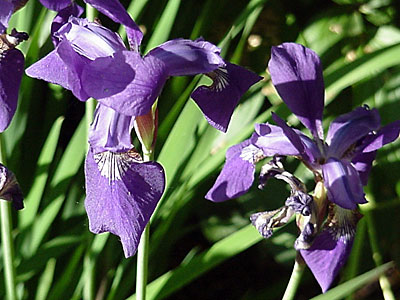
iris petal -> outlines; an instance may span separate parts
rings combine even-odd
[[[358,204],[366,203],[366,199],[365,199],[361,181],[357,171],[348,161],[335,159],[336,158],[329,158],[326,163],[321,166],[324,180],[324,184],[327,189],[329,200],[343,208],[348,209],[355,209]]]
[[[123,114],[131,116],[136,116],[145,114],[148,112],[158,96],[167,78],[167,74],[163,62],[153,57],[143,59],[138,52],[131,51],[116,52],[113,57],[109,57],[99,58],[87,65],[83,70],[82,79],[84,83],[83,87],[85,91],[104,105],[114,109]]]
[[[14,5],[10,2],[6,1],[0,1],[0,34],[1,34],[6,30],[8,26],[8,22],[12,14],[14,9]]]
[[[383,127],[375,134],[368,135],[362,142],[360,147],[364,153],[368,152],[372,152],[395,140],[399,137],[400,127],[400,119]]]
[[[54,38],[54,33],[58,31],[63,25],[67,23],[71,15],[72,16],[78,17],[83,13],[84,9],[75,3],[73,3],[62,10],[61,9],[53,20],[51,27],[51,36],[54,46],[57,46],[59,39],[55,37]]]
[[[251,144],[251,138],[243,142],[228,149],[226,153],[226,162],[214,185],[208,192],[205,198],[215,202],[221,202],[229,199],[238,197],[246,193],[251,186],[254,180],[255,162],[263,152]]]
[[[154,162],[141,163],[132,158],[129,153],[119,153],[105,152],[95,155],[90,149],[85,162],[86,186],[86,195],[85,206],[89,219],[89,228],[94,233],[110,232],[120,237],[125,256],[129,257],[135,254],[142,233],[163,193],[165,186],[165,176],[162,166]]]
[[[329,146],[327,155],[341,158],[350,147],[373,131],[378,129],[380,125],[380,119],[378,111],[375,109],[370,110],[364,107],[359,107],[351,112],[340,116],[331,123],[329,128],[326,140]]]
[[[301,45],[293,43],[285,43],[277,47],[272,47],[271,56],[268,67],[271,74],[271,80],[283,100],[289,108],[298,118],[311,132],[315,138],[323,139],[323,131],[321,123],[324,104],[324,85],[320,60],[317,54],[311,50]]]
[[[260,76],[239,66],[226,62],[226,66],[213,71],[211,76],[214,81],[213,85],[209,86],[200,86],[191,95],[194,100],[202,111],[205,117],[210,124],[217,129],[226,132],[233,112],[241,97],[249,88],[251,86],[262,79]]]
[[[94,118],[90,128],[89,137],[89,142],[94,153],[105,152],[103,151],[120,152],[125,152],[134,147],[132,146],[130,133],[133,127],[134,120],[133,117],[123,115],[108,107],[98,104],[94,114]]]
[[[65,8],[71,4],[71,0],[40,0],[41,4],[50,10],[59,11]]]
[[[24,64],[24,59],[23,55],[19,50],[15,49],[11,49],[0,55],[0,132],[3,132],[9,125],[15,113],[17,107],[19,87],[20,85],[23,72]]]

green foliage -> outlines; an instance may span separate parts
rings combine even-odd
[[[167,190],[151,220],[148,299],[280,299],[289,278],[294,257],[293,243],[296,234],[293,223],[275,233],[274,238],[264,241],[249,223],[248,217],[253,212],[280,207],[288,192],[280,183],[270,182],[263,192],[253,188],[248,194],[225,203],[209,203],[204,196],[213,183],[224,161],[226,149],[252,135],[254,123],[270,121],[271,111],[289,119],[292,125],[299,125],[275,93],[266,71],[271,46],[286,41],[297,41],[315,50],[323,61],[326,89],[325,122],[364,103],[379,108],[384,125],[400,117],[400,37],[399,20],[400,8],[396,0],[337,0],[333,1],[311,0],[292,1],[260,0],[218,1],[172,0],[166,1],[135,0],[122,2],[138,23],[146,28],[143,49],[144,53],[170,38],[204,38],[220,46],[226,59],[259,72],[266,79],[255,86],[244,96],[235,112],[228,132],[224,135],[208,125],[197,106],[190,99],[190,93],[199,84],[208,83],[206,78],[171,78],[159,99],[160,121],[155,158],[166,168]],[[135,258],[124,259],[118,239],[112,235],[93,236],[88,230],[88,222],[83,205],[84,194],[83,161],[87,146],[87,136],[83,106],[70,93],[52,85],[25,76],[22,81],[18,111],[10,127],[3,135],[9,166],[17,175],[25,195],[25,209],[15,214],[15,246],[18,282],[21,299],[134,299]],[[361,222],[352,254],[339,280],[346,281],[323,295],[310,272],[306,272],[299,288],[299,299],[340,299],[348,297],[380,276],[389,268],[398,270],[391,263],[376,267],[370,241],[375,239],[383,262],[392,261],[400,262],[400,232],[396,217],[400,211],[400,142],[381,150],[367,188],[369,199],[374,200],[368,212],[375,222]],[[51,51],[52,46],[49,36],[50,23],[55,14],[41,7],[38,1],[32,1],[12,18],[10,26],[30,33],[30,40],[21,45],[28,66]],[[357,299],[375,299],[383,297],[377,285],[373,285],[371,290],[357,292]],[[102,23],[116,30],[116,25],[100,15]],[[377,227],[372,238],[365,233],[368,226]],[[0,284],[0,298],[4,297],[4,286]],[[297,171],[304,178],[303,171],[300,167]],[[289,161],[294,170],[298,167]],[[120,34],[126,36],[121,27]]]

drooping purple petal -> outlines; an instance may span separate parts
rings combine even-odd
[[[322,230],[316,237],[311,247],[306,250],[299,250],[306,263],[311,270],[321,287],[323,292],[326,292],[329,288],[342,267],[346,262],[351,250],[356,231],[356,226],[362,215],[356,211],[344,209],[337,206],[329,207],[331,217]]]
[[[255,163],[263,154],[261,150],[251,144],[251,138],[239,144],[231,147],[227,150],[225,164],[214,185],[208,192],[205,198],[215,202],[220,202],[241,196],[248,191],[254,181]]]
[[[202,111],[205,117],[210,124],[217,129],[226,132],[229,123],[233,112],[243,94],[254,84],[262,79],[260,76],[242,67],[226,62],[226,66],[219,68],[208,74],[213,80],[213,84],[210,86],[200,86],[190,95]]]
[[[140,163],[128,153],[119,153],[105,152],[94,155],[90,149],[85,164],[86,186],[86,195],[85,206],[89,220],[89,229],[94,233],[110,232],[120,237],[124,252],[126,258],[135,254],[141,235],[163,193],[165,186],[165,177],[163,169],[161,165],[155,162]]]
[[[327,230],[323,230],[315,239],[312,246],[306,250],[299,250],[307,265],[311,270],[322,289],[322,292],[326,292],[329,288],[341,269],[345,263],[351,251],[353,240],[349,241],[345,241],[341,239],[337,239]]]
[[[58,46],[57,45],[60,40],[52,35],[59,30],[63,25],[67,23],[70,17],[71,16],[78,17],[84,12],[83,8],[78,5],[74,2],[72,4],[63,9],[59,11],[55,18],[53,20],[51,27],[51,36],[54,46]]]
[[[377,151],[373,151],[369,152],[363,153],[358,153],[357,155],[353,157],[351,162],[354,167],[358,172],[361,182],[363,186],[367,185],[369,174],[372,167],[372,164],[376,156]]]
[[[299,119],[312,133],[315,138],[323,139],[322,116],[324,104],[324,85],[320,60],[317,54],[311,50],[301,45],[293,43],[285,43],[276,47],[272,47],[271,56],[268,67],[271,74],[271,80],[283,100],[290,109]]]
[[[14,5],[10,1],[4,0],[0,0],[0,34],[4,33],[5,31],[8,27],[8,22],[12,14],[14,9]]]
[[[131,48],[131,49],[136,51],[141,43],[143,36],[143,34],[137,25],[129,15],[125,9],[122,5],[118,0],[83,0],[92,6],[115,22],[119,23],[123,25],[129,29],[127,31]]]
[[[375,134],[371,134],[366,137],[361,143],[359,151],[362,151],[363,153],[370,152],[377,150],[385,145],[394,141],[399,137],[400,127],[400,119],[387,125],[382,128]]]
[[[24,67],[24,59],[23,55],[19,50],[15,49],[11,49],[0,55],[0,132],[3,132],[9,125],[15,113],[17,107],[19,87],[20,85]]]
[[[138,52],[130,51],[122,51],[114,54],[114,57],[99,58],[87,65],[83,71],[82,76],[83,87],[86,93],[98,100],[102,104],[111,108],[125,115],[134,116],[142,115],[147,113],[158,96],[167,78],[165,67],[162,62],[153,57],[143,59]]]
[[[55,37],[62,41],[67,41],[75,52],[91,60],[93,60],[99,57],[106,57],[112,55],[116,52],[126,50],[125,46],[120,36],[116,33],[96,23],[87,20],[74,17],[70,17],[67,23],[60,28],[55,34]]]
[[[219,67],[224,67],[225,63],[220,56],[220,49],[214,45],[206,41],[202,40],[174,39],[164,43],[150,51],[145,57],[145,59],[152,57],[156,58],[164,63],[168,76],[178,76],[193,75],[212,72]]]
[[[327,155],[339,158],[354,144],[374,130],[378,129],[380,125],[380,119],[378,111],[375,109],[369,109],[365,107],[359,107],[351,112],[340,116],[331,123],[329,128],[326,140],[329,146]]]
[[[60,11],[70,5],[72,1],[70,0],[39,0],[42,4],[42,5],[51,10],[58,11]]]
[[[24,209],[23,201],[23,197],[22,192],[14,174],[6,167],[0,163],[0,199],[10,201],[12,202],[13,206],[16,210]]]
[[[133,127],[134,121],[133,117],[123,115],[108,107],[98,104],[94,114],[94,118],[89,130],[89,143],[94,153],[98,153],[106,151],[115,152],[126,152],[134,147],[131,142],[131,136],[130,134]]]
[[[355,209],[358,204],[367,203],[366,199],[365,199],[361,181],[357,171],[351,164],[350,162],[333,158],[329,158],[325,164],[321,165],[324,180],[324,184],[327,189],[329,202],[330,201],[346,209]]]

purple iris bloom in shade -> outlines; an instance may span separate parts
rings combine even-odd
[[[17,210],[24,208],[23,201],[23,197],[22,192],[14,174],[6,167],[0,163],[0,199],[10,201],[12,201],[13,207]]]
[[[220,49],[214,45],[201,39],[195,40],[177,39],[166,42],[150,51],[147,55],[142,56],[138,51],[141,35],[127,27],[127,35],[131,50],[127,49],[118,35],[104,27],[86,20],[70,17],[68,22],[58,29],[54,34],[56,40],[56,49],[41,60],[29,67],[26,72],[29,76],[45,80],[62,86],[72,91],[79,100],[85,101],[90,97],[96,98],[100,103],[126,115],[133,116],[140,116],[148,113],[151,107],[159,95],[168,77],[202,74],[206,74],[214,81],[210,87],[202,86],[193,92],[192,97],[198,105],[211,125],[220,130],[226,131],[233,111],[241,97],[248,89],[252,85],[262,78],[258,75],[241,67],[225,62],[220,55]],[[65,20],[64,16],[58,18]]]
[[[17,32],[14,28],[9,35],[6,31],[9,19],[14,11],[21,7],[25,3],[22,1],[8,1],[2,0],[0,3],[0,132],[3,132],[9,125],[15,113],[17,107],[19,87],[21,82],[24,66],[24,57],[21,51],[14,48],[21,42],[28,39],[28,34],[21,32]]]
[[[134,124],[132,117],[123,115],[99,103],[95,112],[94,120],[90,128],[89,139],[90,148],[87,155],[85,164],[86,194],[85,206],[89,220],[89,228],[94,233],[110,232],[120,237],[125,256],[129,257],[135,254],[142,233],[163,193],[165,186],[165,178],[164,171],[161,165],[155,162],[143,162],[141,156],[132,146],[130,134]]]
[[[285,103],[298,118],[311,132],[312,138],[289,126],[274,113],[272,117],[277,125],[265,124],[257,124],[251,138],[240,144],[228,149],[225,164],[213,187],[207,193],[206,198],[212,201],[218,202],[237,197],[247,192],[253,183],[256,163],[267,157],[273,158],[261,168],[259,188],[263,188],[266,180],[272,177],[286,181],[291,186],[291,193],[282,208],[274,211],[255,214],[251,217],[251,221],[264,237],[270,237],[273,228],[284,225],[294,213],[301,233],[295,243],[295,248],[300,251],[305,261],[312,271],[325,293],[349,256],[359,216],[356,205],[366,203],[362,186],[367,184],[368,176],[378,149],[398,138],[400,130],[400,120],[381,128],[378,110],[363,106],[336,118],[330,125],[325,140],[322,125],[322,117],[324,102],[324,87],[321,64],[318,56],[311,50],[301,45],[293,43],[285,43],[273,48],[269,67],[272,82]],[[309,195],[301,181],[285,170],[281,160],[286,156],[295,156],[313,172],[317,184],[313,196]]]

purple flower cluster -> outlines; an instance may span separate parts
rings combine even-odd
[[[47,1],[47,5],[52,2],[52,8],[61,8],[52,25],[52,36],[55,49],[26,70],[26,75],[60,85],[69,90],[81,101],[86,101],[91,97],[96,99],[98,103],[89,135],[90,146],[85,163],[86,187],[86,196],[85,205],[89,219],[90,230],[95,233],[108,232],[118,235],[121,239],[126,257],[134,255],[142,233],[163,193],[165,186],[165,177],[163,167],[155,162],[144,162],[131,143],[131,131],[135,126],[139,139],[143,140],[138,120],[149,114],[167,79],[171,76],[180,76],[205,74],[213,80],[212,86],[200,86],[192,93],[192,97],[199,107],[210,124],[221,131],[226,131],[233,111],[241,97],[251,86],[262,78],[252,72],[223,60],[218,47],[202,39],[195,40],[177,39],[168,41],[153,49],[143,57],[139,51],[143,34],[118,1],[101,1],[87,0],[88,3],[113,20],[125,26],[129,45],[129,50],[118,34],[94,22],[79,18],[82,12],[80,7],[66,0],[64,5],[54,7],[58,1]],[[155,137],[150,137],[150,141],[143,148],[150,146]],[[155,134],[153,121],[152,133]]]
[[[273,228],[286,224],[292,215],[296,214],[300,235],[296,241],[295,246],[315,276],[324,292],[328,289],[349,255],[354,237],[357,223],[361,216],[357,211],[357,205],[367,202],[364,196],[363,185],[367,184],[368,176],[377,150],[386,144],[395,140],[399,136],[400,120],[381,128],[378,110],[360,107],[335,119],[330,125],[325,140],[322,125],[322,117],[324,105],[324,86],[320,59],[313,51],[301,45],[293,43],[285,43],[273,48],[269,67],[272,82],[285,103],[311,133],[313,138],[307,136],[298,130],[290,127],[274,113],[272,117],[277,125],[267,124],[257,124],[251,138],[228,149],[225,164],[214,185],[206,195],[207,199],[218,202],[237,197],[247,192],[254,181],[255,164],[267,157],[273,158],[261,168],[260,187],[262,188],[266,180],[273,177],[286,181],[291,186],[291,192],[283,207],[274,211],[263,212],[252,215],[251,221],[264,237],[270,237]],[[313,197],[308,194],[303,183],[297,178],[285,170],[282,161],[285,156],[293,156],[299,159],[314,175],[316,186]]]

